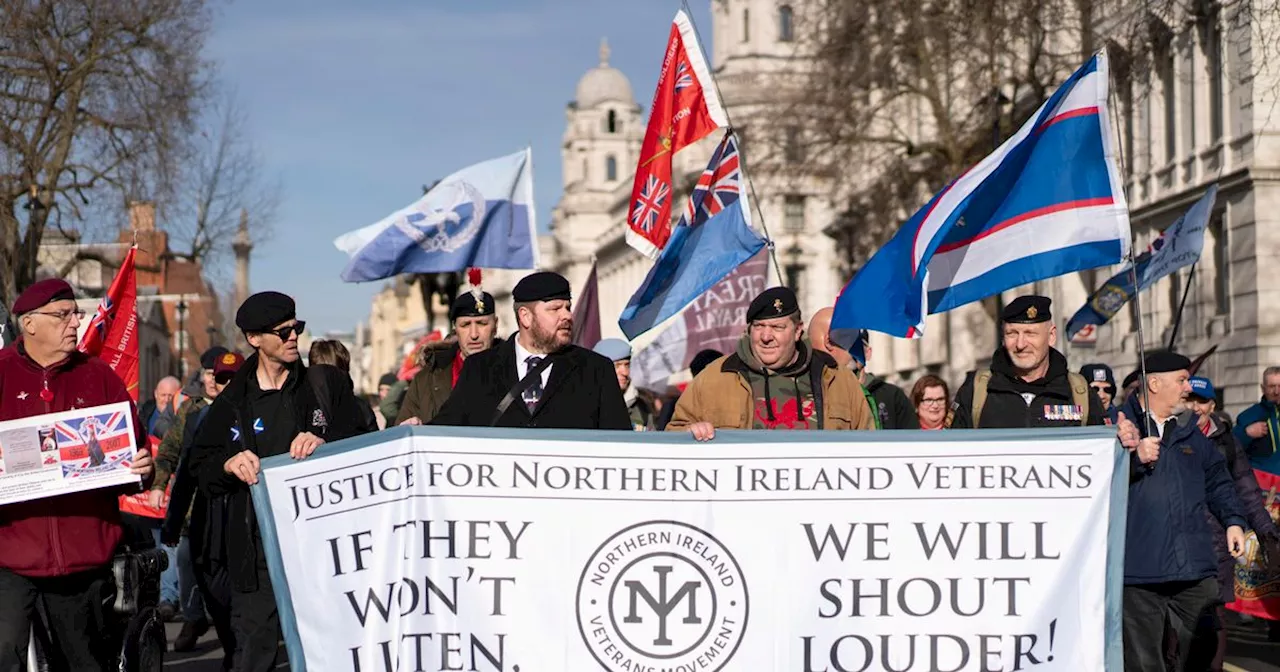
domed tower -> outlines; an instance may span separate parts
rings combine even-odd
[[[611,191],[620,183],[629,181],[634,169],[644,132],[640,107],[635,101],[629,80],[623,73],[609,65],[610,51],[606,40],[602,40],[599,53],[600,61],[598,66],[587,71],[577,84],[575,99],[568,106],[562,154],[565,191]]]
[[[579,291],[591,267],[599,239],[611,229],[624,226],[624,221],[610,214],[618,203],[628,197],[645,130],[640,107],[635,101],[629,80],[622,72],[609,65],[609,45],[602,39],[599,55],[599,65],[587,71],[578,82],[574,99],[566,107],[566,125],[562,146],[563,196],[553,212],[551,226],[558,269],[570,282],[575,291]]]

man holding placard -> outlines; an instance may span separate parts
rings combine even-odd
[[[119,487],[108,487],[2,505],[0,513],[0,671],[19,670],[24,664],[36,607],[40,605],[54,645],[49,653],[55,669],[100,670],[114,652],[100,650],[103,640],[92,626],[105,598],[115,590],[110,565],[123,535],[118,505]],[[148,487],[153,474],[152,461],[127,388],[105,361],[77,351],[77,331],[84,314],[76,305],[72,286],[60,279],[46,279],[31,286],[19,296],[13,307],[20,339],[0,353],[0,422],[129,401],[137,450],[130,469]]]
[[[257,483],[261,458],[284,454],[303,460],[325,443],[375,430],[365,420],[342,370],[330,366],[313,381],[301,361],[297,344],[305,323],[297,319],[294,299],[278,292],[262,292],[247,298],[237,311],[236,323],[255,352],[214,400],[191,449],[191,469],[204,495],[222,506],[210,508],[209,526],[222,530],[223,548],[202,549],[204,556],[226,557],[228,575],[232,586],[230,619],[235,641],[234,669],[238,671],[264,671],[274,668],[278,650],[279,618],[248,486]]]
[[[710,363],[690,384],[680,398],[666,431],[689,431],[699,442],[713,439],[716,429],[831,430],[875,429],[875,419],[860,384],[849,369],[840,366],[829,354],[809,348],[802,340],[803,322],[795,292],[783,286],[766,289],[752,301],[747,312],[747,333],[742,336],[735,352]]]
[[[570,285],[565,278],[553,272],[538,272],[521,279],[512,290],[518,332],[512,339],[466,358],[453,393],[430,424],[452,426],[487,426],[574,429],[632,430],[627,408],[612,363],[606,357],[571,344],[573,322]]]

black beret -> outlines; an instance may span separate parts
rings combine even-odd
[[[520,303],[539,301],[566,300],[571,300],[571,291],[568,281],[562,276],[553,272],[537,272],[524,277],[515,286],[512,291],[513,302]]]
[[[1161,350],[1148,353],[1144,361],[1146,374],[1165,373],[1190,369],[1191,361],[1188,357],[1168,350]]]
[[[267,291],[254,294],[246,299],[236,312],[236,326],[244,332],[263,332],[296,317],[296,305],[292,298],[279,292]]]
[[[1134,370],[1126,376],[1122,383],[1122,388],[1127,388],[1131,385],[1137,382],[1141,374],[1141,370]]]
[[[380,377],[379,382],[379,386],[394,386],[398,381],[396,374],[392,373],[387,373]]]
[[[227,353],[227,349],[221,346],[213,346],[202,353],[200,357],[201,369],[213,370],[217,362],[217,358],[221,355]]]
[[[494,315],[495,311],[494,299],[490,294],[481,292],[478,297],[470,291],[459,294],[452,303],[450,310],[450,320],[455,320],[460,317],[474,317]]]
[[[1081,368],[1080,373],[1086,380],[1090,384],[1098,382],[1105,383],[1114,388],[1115,386],[1115,381],[1112,370],[1106,364],[1086,364]]]
[[[799,312],[798,300],[794,292],[787,287],[780,286],[767,289],[759,295],[751,302],[746,315],[747,322],[751,323],[760,320],[790,316]]]
[[[1005,306],[1001,314],[1001,318],[1004,323],[1021,324],[1034,324],[1048,322],[1052,319],[1050,308],[1051,300],[1046,297],[1034,295],[1027,295],[1018,297]]]
[[[49,278],[37,282],[31,285],[19,295],[13,306],[12,313],[19,316],[38,309],[55,301],[64,300],[75,300],[74,291],[70,284],[59,278]]]

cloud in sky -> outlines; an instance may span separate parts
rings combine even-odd
[[[581,75],[597,64],[600,38],[609,39],[612,65],[628,75],[640,104],[648,108],[670,24],[678,3],[615,0],[393,1],[356,3],[334,0],[274,0],[270,2],[233,2],[218,14],[207,50],[218,65],[219,79],[233,91],[248,114],[252,136],[270,171],[282,177],[284,198],[273,238],[253,252],[252,290],[276,289],[296,296],[300,314],[320,331],[349,329],[368,316],[371,297],[383,283],[345,284],[338,277],[347,257],[331,245],[337,235],[371,223],[419,197],[422,185],[472,163],[533,146],[539,225],[543,230],[561,191],[560,148],[565,126],[565,108]],[[693,13],[710,51],[709,2],[700,2]]]

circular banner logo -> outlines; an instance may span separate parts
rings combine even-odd
[[[585,564],[578,586],[576,600],[579,629],[587,648],[606,671],[620,671],[648,667],[716,672],[729,661],[742,641],[748,619],[748,594],[742,570],[728,549],[710,533],[683,522],[662,520],[637,523],[616,533],[599,546]]]

